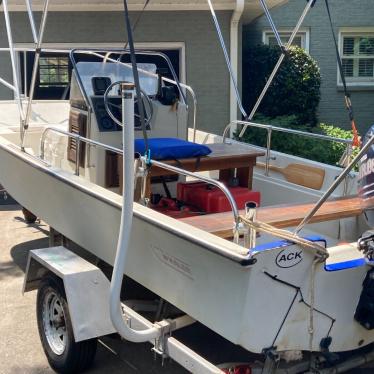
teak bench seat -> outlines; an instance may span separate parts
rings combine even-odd
[[[272,225],[278,228],[284,228],[298,225],[309,211],[314,207],[315,203],[307,203],[305,204],[294,204],[280,205],[258,208],[257,215],[258,220]],[[360,200],[357,196],[351,196],[349,197],[339,198],[328,201],[324,203],[311,220],[310,223],[315,223],[357,216],[361,214],[362,210]],[[195,227],[224,238],[230,238],[233,234],[233,217],[232,212],[219,213],[185,218],[180,220]],[[244,215],[244,211],[239,212]]]

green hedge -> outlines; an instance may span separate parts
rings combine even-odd
[[[299,124],[309,124],[314,125],[318,122],[316,114],[320,99],[320,84],[321,80],[319,67],[313,58],[312,58],[302,49],[298,47],[291,47],[283,62],[258,111],[264,115],[270,117],[289,115],[295,115]],[[243,61],[243,101],[246,109],[249,113],[253,107],[276,63],[280,55],[280,49],[277,47],[272,47],[265,45],[259,45],[248,49],[244,52]]]
[[[271,149],[277,151],[332,165],[337,165],[346,148],[344,144],[317,139],[309,138],[291,134],[278,132],[274,131],[272,135],[272,144]],[[294,129],[301,131],[317,133],[333,137],[347,139],[352,139],[352,131],[344,130],[338,127],[322,123],[315,127],[305,126],[299,126],[297,116],[284,116],[273,118],[265,117],[261,115],[257,115],[254,122],[266,124],[278,127],[282,127]],[[242,141],[263,147],[266,147],[266,130],[257,128],[249,127],[241,140]]]

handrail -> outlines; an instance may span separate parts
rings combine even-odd
[[[194,133],[193,138],[195,142],[196,137],[197,115],[197,98],[195,93],[192,87],[186,84],[179,82],[179,85],[189,93],[192,99],[193,105],[193,129]],[[64,53],[69,54],[71,51],[68,49],[59,49],[44,47],[40,49],[41,52],[50,53],[57,53],[61,54]],[[103,56],[98,53],[96,53],[92,50],[86,50],[85,52],[90,54],[95,55],[109,61],[121,64],[121,65],[130,66],[130,65],[117,60],[115,60],[107,56]],[[36,48],[22,47],[15,47],[12,49],[16,52],[34,52]],[[15,91],[15,87],[4,80],[0,76],[0,83],[12,90]],[[177,82],[169,78],[161,77],[163,81],[172,84],[177,85]],[[92,110],[88,98],[84,97],[88,110],[90,113]],[[157,78],[157,74],[152,73],[142,69],[138,69],[143,73],[148,74]],[[77,82],[82,93],[85,96],[85,92],[83,92],[83,88],[81,85],[80,79],[81,78],[77,77]],[[9,52],[11,48],[0,48],[0,52]],[[116,50],[115,53],[119,53]]]
[[[262,129],[267,130],[267,139],[266,154],[265,171],[265,175],[268,176],[269,174],[269,165],[271,158],[270,156],[271,148],[272,132],[275,131],[293,134],[296,135],[313,138],[333,142],[341,143],[347,145],[348,150],[351,149],[353,142],[351,139],[346,139],[333,137],[321,134],[311,133],[298,130],[280,127],[269,125],[261,124],[259,123],[236,120],[232,121],[225,127],[222,138],[223,138],[222,142],[225,143],[231,126],[243,125],[247,127],[253,127]]]
[[[240,227],[240,217],[236,202],[229,190],[223,183],[214,179],[192,172],[155,160],[149,160],[142,157],[143,161],[150,162],[150,164],[166,170],[172,171],[174,173],[191,177],[216,186],[224,193],[230,204],[233,213],[235,225],[233,229],[237,233]],[[77,141],[75,160],[75,175],[79,176],[80,174],[79,151],[81,142],[100,147],[123,156],[123,152],[122,150],[103,143],[98,142],[82,136],[63,130],[53,127],[46,127],[42,134],[40,142],[40,158],[44,161],[45,151],[45,141],[48,132],[55,132],[72,138]]]
[[[161,168],[167,170],[180,174],[198,179],[210,184],[214,185],[220,189],[224,193],[226,197],[229,201],[234,217],[234,222],[238,225],[240,221],[239,217],[239,213],[237,205],[228,188],[221,182],[211,178],[192,172],[167,164],[154,160],[150,160],[150,164]],[[143,162],[148,160],[144,157],[142,157]]]
[[[107,53],[112,52],[110,53],[125,54],[130,52],[125,49],[115,49],[117,48],[105,49],[101,48],[95,49],[86,49],[78,48],[70,50],[70,57],[73,67],[76,68],[76,61],[74,57],[74,53],[82,54],[86,54],[97,55],[101,53]],[[180,84],[170,60],[166,55],[160,52],[151,51],[143,50],[136,50],[136,53],[144,55],[157,56],[164,58],[167,63],[170,70],[173,76],[174,81],[172,80],[170,81],[177,86],[184,103],[186,103],[186,99]],[[122,62],[105,56],[99,55],[104,60],[106,60],[120,64],[131,67],[131,65]],[[157,76],[157,74],[149,73],[153,75]]]
[[[223,138],[223,143],[226,140],[229,127],[233,125],[246,125],[259,128],[267,129],[271,129],[275,131],[290,133],[303,136],[321,139],[324,140],[343,143],[347,144],[351,144],[354,142],[350,139],[346,139],[333,137],[321,134],[305,132],[303,131],[275,126],[262,124],[254,122],[249,122],[236,120],[231,122],[230,124],[225,127]]]
[[[328,190],[323,194],[319,200],[311,210],[304,218],[302,222],[298,225],[294,232],[297,235],[310,221],[315,214],[336,189],[344,179],[348,176],[351,171],[358,163],[364,156],[368,151],[370,147],[374,144],[374,134],[362,148],[360,151],[349,164],[335,180]]]

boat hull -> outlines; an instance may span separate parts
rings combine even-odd
[[[263,349],[275,346],[280,350],[309,350],[310,274],[311,265],[314,259],[312,253],[302,253],[303,260],[299,265],[289,269],[276,267],[276,260],[282,248],[271,248],[256,255],[257,263],[251,266],[244,266],[246,249],[134,203],[134,218],[130,249],[124,273],[230,341],[252,352],[261,353]],[[0,181],[17,201],[64,235],[94,255],[112,265],[115,257],[121,210],[121,196],[91,183],[84,179],[45,164],[38,159],[22,152],[11,143],[3,142],[0,137]],[[351,350],[374,341],[374,333],[365,329],[352,319],[360,295],[362,282],[367,272],[366,266],[339,272],[328,273],[324,269],[324,264],[319,264],[316,273],[316,294],[314,318],[313,350],[320,351],[320,341],[327,336],[333,337],[331,351],[342,351]],[[288,285],[275,281],[274,277],[285,281]],[[297,293],[290,283],[301,291]]]

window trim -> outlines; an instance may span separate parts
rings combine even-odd
[[[301,36],[302,47],[308,54],[310,51],[310,29],[308,28],[300,28],[296,36]],[[269,36],[274,35],[272,29],[264,29],[262,33],[262,43],[268,45],[269,43]],[[294,29],[284,28],[279,28],[278,31],[280,35],[283,34],[292,34],[293,30]]]
[[[339,28],[338,41],[339,52],[342,59],[343,57],[343,37],[348,36],[363,36],[366,34],[372,34],[374,38],[374,27],[344,27]],[[346,79],[346,83],[348,87],[366,88],[370,87],[374,87],[374,77],[366,81],[362,80],[350,81],[349,82],[350,78]],[[337,84],[338,88],[343,88],[343,84],[341,80],[338,63],[337,64]],[[373,58],[374,61],[374,55]],[[355,77],[352,78],[355,79]]]

